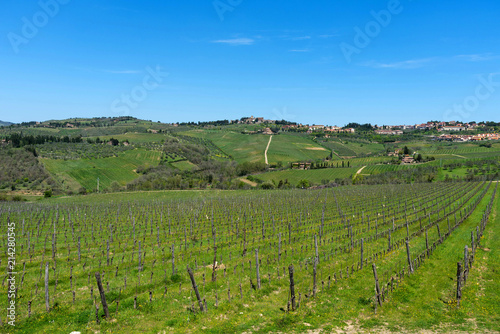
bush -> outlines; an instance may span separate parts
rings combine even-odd
[[[12,197],[12,201],[16,201],[17,202],[22,201],[24,200],[22,196],[18,195],[14,195],[16,196]]]
[[[121,186],[117,181],[113,181],[110,186],[111,191],[115,192],[120,191],[122,187]]]
[[[302,179],[304,180],[299,181],[298,186],[297,184],[297,188],[309,188],[310,185],[308,180]]]
[[[267,182],[262,183],[260,186],[261,189],[275,189],[275,185],[270,181],[265,181]]]
[[[52,197],[52,190],[48,189],[50,190],[46,190],[44,193],[44,197],[46,198],[48,198]]]

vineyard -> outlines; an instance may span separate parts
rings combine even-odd
[[[463,271],[457,280],[456,262],[462,260],[464,246],[469,246],[469,255],[479,251],[483,233],[499,224],[489,225],[490,213],[498,208],[497,182],[452,183],[345,187],[316,190],[298,190],[228,194],[201,198],[137,200],[120,200],[97,202],[0,203],[0,219],[3,229],[15,225],[15,268],[10,268],[3,277],[2,294],[7,295],[8,284],[16,271],[17,305],[16,332],[120,331],[127,332],[127,327],[146,332],[200,332],[217,333],[287,331],[303,332],[313,328],[326,330],[345,325],[350,319],[363,318],[365,327],[380,326],[385,320],[398,328],[399,306],[412,307],[417,313],[408,316],[408,326],[432,325],[445,314],[456,322],[458,283],[463,308],[474,302],[467,292],[470,282],[461,290],[466,273],[473,281],[470,256],[463,263]],[[430,274],[437,276],[433,281],[442,284],[439,300],[431,299],[428,305],[412,304],[411,294],[418,301],[418,281],[428,279]],[[478,325],[498,331],[498,307],[478,311]],[[431,265],[436,261],[443,261],[442,268],[455,266],[451,272],[437,272]],[[3,232],[2,243],[7,253],[9,238]],[[5,310],[10,299],[1,298],[0,307]],[[485,307],[499,301],[497,296]],[[452,254],[442,258],[444,250]],[[2,315],[2,326],[8,320]]]
[[[89,190],[96,189],[96,181],[99,177],[101,189],[107,188],[115,181],[122,185],[133,180],[137,177],[136,169],[140,166],[155,166],[160,162],[161,156],[161,152],[157,151],[150,151],[142,149],[135,149],[116,154],[119,156],[97,159],[62,160],[58,159],[41,159],[41,161],[52,175],[56,175],[68,185],[72,186],[73,190],[77,190],[78,186],[82,186]]]
[[[332,182],[337,179],[350,178],[354,175],[359,168],[344,168],[331,168],[308,170],[289,170],[268,172],[255,176],[264,181],[273,181],[277,183],[281,180],[282,181],[288,180],[289,183],[295,186],[302,180],[306,179],[317,184],[321,184],[323,180],[328,180],[328,182]]]

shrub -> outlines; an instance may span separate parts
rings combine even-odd
[[[261,189],[275,189],[275,185],[270,181],[265,181],[267,182],[262,183],[260,186]]]
[[[52,190],[48,189],[50,190],[46,190],[44,193],[44,197],[46,198],[48,198],[52,197]]]
[[[298,186],[297,184],[297,188],[309,188],[310,185],[308,180],[302,179],[304,180],[299,181]]]

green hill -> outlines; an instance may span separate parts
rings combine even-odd
[[[246,162],[264,162],[264,153],[269,142],[270,136],[261,134],[245,134],[234,131],[214,130],[205,130],[199,129],[185,132],[181,134],[202,138],[205,138],[210,140],[223,151],[239,163]],[[268,160],[269,164],[281,163],[285,164],[291,162],[321,159],[329,156],[331,151],[319,145],[312,140],[304,136],[282,134],[274,135],[268,151]]]
[[[3,121],[0,120],[0,127],[3,126],[8,126],[14,124],[14,123]]]

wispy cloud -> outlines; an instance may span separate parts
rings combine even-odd
[[[323,34],[325,35],[320,35],[317,37],[322,38],[328,39],[329,38],[330,38],[342,36],[339,34]]]
[[[236,39],[217,40],[211,42],[213,43],[217,43],[231,45],[235,46],[246,45],[251,45],[255,43],[255,41],[254,39],[246,38],[234,38]]]
[[[298,36],[296,37],[290,37],[286,39],[291,40],[298,41],[301,40],[307,40],[311,39],[311,36]]]
[[[310,52],[310,50],[308,49],[291,49],[293,50],[289,50],[289,52],[297,52],[301,53]]]
[[[435,58],[426,58],[422,59],[415,59],[389,63],[382,63],[371,61],[373,62],[367,62],[360,65],[376,68],[399,69],[411,69],[420,68],[432,62]]]
[[[478,54],[458,55],[454,57],[454,58],[466,61],[473,62],[487,61],[495,59],[499,58],[498,57],[490,53],[487,53],[483,54]]]
[[[444,62],[448,61],[457,60],[469,62],[478,62],[499,59],[500,57],[491,53],[487,53],[483,54],[474,54],[460,55],[444,57],[431,57],[427,58],[415,59],[394,62],[384,63],[373,61],[363,63],[360,65],[375,68],[400,69],[413,69],[420,68],[433,63],[438,62]]]

